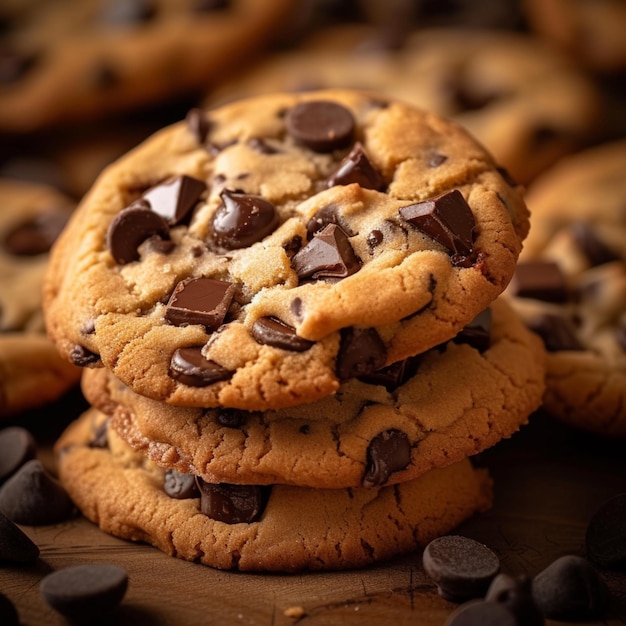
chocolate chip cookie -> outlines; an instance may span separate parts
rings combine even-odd
[[[190,475],[168,473],[132,450],[110,428],[104,442],[102,436],[104,415],[91,408],[64,433],[57,443],[60,478],[82,513],[108,533],[130,540],[150,543],[169,555],[218,568],[248,571],[268,571],[329,570],[362,567],[422,547],[436,537],[445,534],[476,512],[486,510],[491,504],[491,482],[485,470],[475,470],[468,459],[396,486],[352,489],[312,489],[281,485],[268,486],[212,484]]]
[[[0,417],[11,415],[23,410],[41,405],[58,397],[79,381],[80,369],[59,356],[54,344],[46,337],[41,306],[41,289],[50,247],[67,221],[73,209],[73,202],[62,193],[43,185],[0,179],[0,281],[2,285],[0,292]]]
[[[547,388],[544,404],[548,411],[568,424],[591,431],[616,436],[626,436],[626,246],[626,180],[623,173],[626,160],[626,141],[622,140],[591,148],[565,159],[530,186],[527,197],[534,219],[515,277],[506,293],[512,297],[516,308],[530,327],[542,336],[548,349]]]
[[[491,303],[509,282],[528,226],[528,214],[519,188],[503,175],[487,152],[457,125],[403,103],[356,91],[340,90],[299,94],[274,94],[245,100],[211,111],[192,110],[186,120],[162,130],[106,170],[84,200],[53,251],[44,289],[47,328],[63,355],[79,366],[105,366],[135,392],[176,405],[201,407],[222,406],[252,410],[280,408],[310,402],[335,392],[343,381],[369,373],[450,339]]]
[[[445,466],[477,453],[514,434],[540,404],[544,388],[545,356],[541,341],[529,331],[507,304],[499,299],[453,340],[426,353],[357,380],[344,383],[334,395],[310,404],[275,411],[255,412],[227,409],[201,409],[174,407],[133,393],[103,369],[86,371],[82,382],[85,395],[91,403],[110,415],[112,426],[129,444],[166,469],[197,474],[209,482],[260,484],[278,483],[321,488],[379,486],[411,480],[433,468]]]

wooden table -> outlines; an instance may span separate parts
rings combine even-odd
[[[68,566],[104,561],[125,567],[130,574],[129,590],[113,622],[118,626],[282,625],[441,626],[455,605],[440,598],[429,578],[423,573],[420,553],[410,554],[381,565],[358,571],[289,575],[245,574],[221,571],[174,559],[148,546],[129,543],[107,535],[81,517],[55,526],[23,527],[41,549],[40,561],[24,568],[0,563],[0,589],[18,608],[22,626],[54,626],[68,624],[40,599],[39,582],[46,573]],[[488,512],[474,517],[457,530],[482,542],[496,551],[506,573],[533,575],[564,554],[584,554],[584,532],[591,515],[604,500],[626,490],[625,442],[604,439],[572,430],[539,413],[515,436],[478,456],[477,462],[490,468],[495,484],[495,506]],[[36,413],[18,422],[29,426],[40,440],[42,461],[54,467],[49,445],[80,406],[74,399],[71,405]],[[602,572],[612,592],[612,605],[605,621],[586,622],[594,626],[626,624],[626,573]]]

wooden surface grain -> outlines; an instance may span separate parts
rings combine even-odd
[[[431,580],[423,573],[420,553],[413,553],[368,569],[343,572],[288,575],[246,574],[221,571],[174,559],[146,545],[134,544],[107,535],[79,516],[61,525],[22,528],[41,548],[40,560],[26,567],[0,563],[0,590],[15,603],[23,626],[61,626],[68,623],[46,605],[40,596],[39,583],[47,573],[68,566],[98,562],[114,563],[128,569],[130,585],[121,607],[109,622],[118,626],[193,626],[197,625],[322,626],[349,625],[442,626],[455,605],[440,598]],[[458,533],[475,538],[497,551],[504,572],[532,576],[564,554],[585,554],[584,536],[588,520],[600,504],[611,496],[626,491],[625,442],[606,439],[572,430],[541,414],[535,414],[528,427],[475,458],[477,463],[489,468],[495,482],[494,508],[469,520],[458,529]],[[53,470],[54,462],[49,446],[65,424],[80,407],[80,401],[32,414],[15,422],[28,426],[39,437],[41,459]],[[592,626],[626,624],[626,573],[600,571],[612,591],[611,607],[604,620],[584,623]]]

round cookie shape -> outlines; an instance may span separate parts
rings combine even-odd
[[[47,328],[63,355],[77,363],[102,364],[136,392],[176,405],[209,407],[218,405],[253,410],[290,406],[319,399],[337,390],[340,382],[418,353],[450,338],[500,294],[512,275],[529,220],[520,189],[505,180],[487,152],[457,125],[404,104],[360,92],[340,90],[304,94],[275,94],[241,101],[213,111],[191,111],[187,121],[165,128],[105,171],[84,200],[53,253],[44,290]],[[106,241],[118,240],[119,215],[140,203],[169,218],[168,233],[146,228],[138,259],[120,263]],[[320,106],[335,111],[327,119],[340,121],[340,133],[323,128],[323,152],[316,152],[290,133],[295,112],[310,111],[319,118]],[[340,168],[367,170],[365,162],[386,181],[384,192],[360,181],[338,184],[332,178]],[[270,319],[283,325],[283,336],[314,342],[305,349],[285,349],[285,341],[275,341],[276,329],[264,334]],[[210,286],[211,297],[186,298],[199,280]],[[182,298],[189,322],[172,320],[172,312]],[[329,133],[338,143],[328,152]],[[356,143],[363,156],[354,158]]]
[[[200,2],[193,0],[62,0],[54,3],[4,3],[0,15],[2,20],[3,66],[0,76],[0,129],[12,132],[30,132],[62,123],[92,120],[104,115],[136,109],[157,102],[165,102],[203,88],[259,50],[281,26],[293,7],[292,0],[270,0],[260,3],[253,0],[227,0],[223,2]]]
[[[491,481],[486,471],[474,469],[468,459],[397,486],[366,489],[312,489],[281,485],[270,486],[259,518],[232,523],[215,519],[201,509],[202,500],[192,492],[188,498],[171,497],[164,489],[165,471],[132,450],[110,429],[107,448],[94,447],[89,444],[106,417],[92,408],[67,429],[55,445],[59,455],[59,475],[64,485],[83,514],[106,532],[129,540],[147,542],[171,556],[217,568],[250,571],[294,572],[304,570],[337,570],[361,567],[421,548],[435,538],[449,532],[472,515],[489,508],[492,501]]]
[[[166,469],[196,474],[209,482],[256,484],[288,484],[318,488],[373,487],[398,483],[418,477],[433,468],[446,466],[487,448],[517,431],[540,404],[544,389],[544,352],[540,340],[528,330],[505,303],[499,299],[493,304],[488,347],[477,347],[475,332],[471,339],[464,337],[371,376],[343,384],[335,394],[311,404],[265,412],[251,412],[221,408],[203,409],[175,407],[135,394],[103,369],[85,371],[82,388],[90,403],[111,415],[111,427],[132,447]]]
[[[527,198],[533,214],[533,225],[513,281],[505,292],[527,324],[542,336],[548,349],[545,407],[551,414],[574,427],[611,436],[626,437],[626,250],[624,244],[626,233],[626,182],[623,175],[623,165],[626,160],[626,141],[620,140],[590,148],[569,157],[547,172],[529,188]]]

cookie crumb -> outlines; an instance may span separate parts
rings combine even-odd
[[[299,606],[293,606],[285,609],[283,613],[285,617],[293,618],[295,619],[303,617],[305,615],[305,611],[303,607]]]

